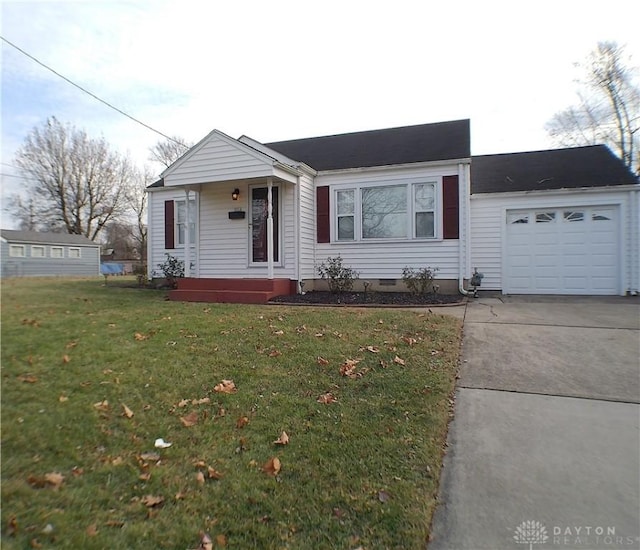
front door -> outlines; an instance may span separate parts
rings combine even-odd
[[[268,258],[267,253],[267,218],[268,214],[267,197],[268,190],[265,186],[258,188],[252,188],[251,193],[251,212],[252,254],[251,259],[253,263],[267,262]],[[273,236],[273,262],[279,262],[279,235],[278,188],[274,186],[272,189],[272,213],[274,233]]]

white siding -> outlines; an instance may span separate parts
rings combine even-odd
[[[300,179],[300,212],[299,217],[300,247],[300,279],[311,279],[315,278],[314,255],[316,236],[315,197],[315,190],[313,178],[305,174]]]
[[[274,174],[273,163],[259,153],[250,151],[247,146],[241,144],[232,139],[213,132],[182,159],[169,169],[164,176],[165,186],[214,182],[238,179],[246,179]]]
[[[505,242],[505,216],[508,209],[533,209],[549,207],[584,207],[600,205],[617,206],[620,216],[620,240],[619,249],[621,281],[622,292],[638,289],[638,264],[640,253],[632,235],[638,231],[637,213],[634,215],[630,192],[612,189],[608,190],[578,190],[562,192],[536,192],[519,195],[494,194],[472,195],[471,200],[471,264],[485,275],[481,288],[487,290],[502,290],[503,249]]]
[[[424,267],[439,268],[436,277],[440,279],[457,279],[459,270],[459,241],[455,239],[429,241],[396,240],[387,242],[345,242],[319,243],[315,245],[315,260],[314,277],[317,278],[317,267],[329,257],[341,256],[345,264],[360,272],[360,279],[401,279],[403,267],[420,268]],[[459,175],[457,164],[447,165],[357,170],[331,174],[322,174],[316,177],[316,186],[328,185],[332,189],[362,184],[385,183],[413,183],[420,180],[448,175]],[[441,227],[442,203],[442,196],[437,197],[438,220]],[[330,200],[334,200],[332,191]],[[334,212],[332,203],[332,217]]]

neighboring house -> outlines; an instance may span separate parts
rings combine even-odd
[[[605,146],[471,157],[469,120],[463,120],[263,144],[245,136],[236,140],[215,129],[162,174],[162,179],[149,186],[149,275],[159,276],[158,266],[168,254],[185,261],[185,277],[171,298],[204,301],[264,301],[275,294],[305,290],[324,288],[316,268],[329,257],[339,256],[375,289],[403,290],[402,268],[438,267],[437,278],[442,292],[464,290],[475,267],[485,275],[481,287],[511,293],[624,294],[640,288],[639,191],[637,180]]]
[[[96,276],[100,274],[100,246],[84,236],[58,233],[44,233],[32,231],[9,230],[1,229],[1,253],[0,257],[2,277],[45,276]]]

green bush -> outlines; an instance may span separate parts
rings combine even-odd
[[[176,278],[184,278],[184,261],[183,261],[165,252],[166,258],[165,262],[158,264],[158,267],[162,272],[168,284],[174,288],[177,286]]]
[[[350,267],[344,266],[342,258],[339,254],[337,257],[328,257],[326,262],[323,262],[317,269],[320,276],[328,281],[329,290],[333,293],[339,293],[352,290],[354,282],[359,276],[359,272]]]
[[[434,268],[426,267],[418,269],[408,267],[404,267],[402,274],[402,279],[410,292],[416,295],[424,295],[434,291],[434,285],[433,285],[435,274],[440,269],[436,267]]]

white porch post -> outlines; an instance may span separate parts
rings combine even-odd
[[[273,253],[274,249],[273,228],[273,219],[272,214],[273,210],[272,203],[272,178],[268,176],[267,181],[267,257],[268,279],[273,279]]]
[[[190,191],[187,189],[185,189],[185,216],[186,220],[185,227],[185,239],[184,262],[184,277],[190,277],[191,252],[190,233],[190,208],[189,199]]]

